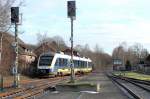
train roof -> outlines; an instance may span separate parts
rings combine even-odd
[[[71,59],[71,56],[63,53],[57,53],[47,52],[49,53],[45,53],[41,54],[41,56],[45,55],[43,56],[47,55],[54,56],[62,58],[67,58]],[[89,58],[81,57],[77,56],[73,56],[73,59],[76,60],[88,61],[91,62],[91,59]]]
[[[45,55],[50,56],[54,56],[56,54],[52,52],[46,52],[48,53],[43,53],[39,56],[44,56],[42,55],[47,56]]]
[[[77,60],[90,61],[91,63],[91,59],[83,57],[75,56],[72,57],[74,58],[72,59]],[[69,55],[58,53],[54,54],[58,57],[64,58],[68,58],[71,59],[71,56]]]

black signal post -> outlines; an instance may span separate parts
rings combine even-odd
[[[71,62],[70,66],[71,70],[71,75],[70,82],[74,83],[75,76],[74,69],[73,55],[73,21],[75,20],[76,16],[76,2],[74,1],[67,1],[68,13],[68,18],[72,19],[71,20],[71,40],[70,38],[71,44]]]
[[[19,16],[19,7],[11,7],[11,23],[15,25],[15,44],[14,44],[16,56],[15,59],[15,66],[13,67],[14,79],[14,86],[16,89],[19,85],[18,76],[18,30]]]

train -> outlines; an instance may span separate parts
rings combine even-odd
[[[71,60],[71,56],[63,53],[62,52],[58,53],[53,53],[47,52],[49,53],[44,53],[39,56],[37,67],[38,71],[38,74],[41,76],[50,76],[67,75],[71,74],[71,68],[70,70]],[[77,74],[81,74],[88,73],[92,71],[92,60],[89,58],[82,57],[78,56],[73,56],[73,60],[74,66],[73,64],[74,69],[74,73]]]

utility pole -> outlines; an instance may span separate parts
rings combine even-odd
[[[71,72],[70,82],[72,83],[76,82],[74,81],[75,77],[74,68],[73,55],[73,20],[75,20],[76,12],[76,8],[75,1],[69,1],[67,2],[68,10],[68,16],[71,20],[71,40],[70,38],[71,44],[71,62],[70,66]]]
[[[18,30],[19,16],[19,7],[11,7],[11,24],[12,22],[15,26],[15,53],[16,53],[15,57],[16,55],[15,60],[15,65],[13,69],[14,77],[14,86],[16,89],[19,85],[18,76]]]

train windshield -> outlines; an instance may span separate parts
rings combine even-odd
[[[42,56],[40,57],[39,66],[50,66],[52,62],[53,58],[53,56]]]

